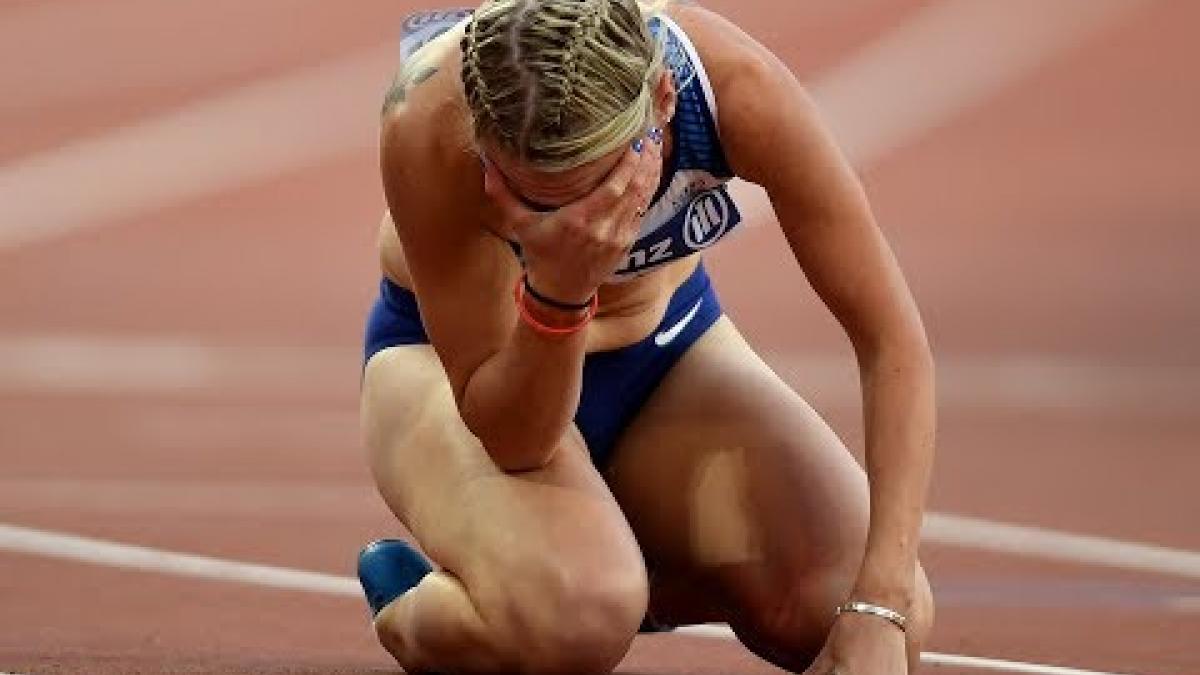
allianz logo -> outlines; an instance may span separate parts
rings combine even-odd
[[[643,237],[630,252],[615,273],[624,274],[684,256],[711,246],[723,236],[735,222],[727,193],[719,188],[713,188],[699,193],[692,199],[685,211],[678,213],[664,226],[656,231],[667,234],[655,241],[648,241],[649,237]],[[677,235],[686,246],[687,250],[676,250]]]
[[[683,228],[684,241],[692,250],[700,250],[712,245],[724,235],[731,222],[731,210],[725,193],[717,187],[701,193],[694,198],[689,205]]]

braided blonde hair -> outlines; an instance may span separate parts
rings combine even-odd
[[[653,112],[653,94],[662,59],[661,48],[647,28],[647,16],[662,9],[666,2],[640,3],[636,0],[485,0],[464,29],[461,78],[474,123],[475,138],[490,140],[535,168],[554,172],[573,168],[611,152],[645,127]]]

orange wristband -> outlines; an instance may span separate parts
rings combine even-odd
[[[525,281],[525,275],[518,280],[514,289],[514,295],[520,318],[531,328],[540,335],[556,338],[563,338],[574,334],[586,327],[595,316],[598,306],[598,295],[594,294],[581,320],[575,325],[561,328],[546,325],[533,316],[526,304]]]

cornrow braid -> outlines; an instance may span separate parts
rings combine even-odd
[[[593,39],[601,20],[601,14],[607,11],[607,3],[602,0],[598,1],[578,3],[584,5],[584,9],[574,22],[563,55],[562,65],[563,69],[563,89],[552,114],[555,126],[561,127],[563,112],[571,100],[576,79],[578,74],[577,53],[587,41]]]
[[[462,79],[469,104],[473,110],[480,110],[488,117],[492,124],[498,123],[498,119],[492,107],[488,92],[486,80],[480,70],[478,52],[477,23],[477,17],[473,15],[467,23],[460,46],[463,54],[462,65]]]
[[[661,46],[651,37],[642,5],[635,0],[485,0],[468,24],[462,39],[462,81],[478,139],[489,139],[535,167],[552,171],[572,168],[612,151],[644,128],[653,112],[653,83],[661,68]]]

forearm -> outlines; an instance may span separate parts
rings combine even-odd
[[[866,437],[866,460],[870,486],[871,512],[866,552],[854,591],[857,599],[891,606],[903,612],[912,602],[915,591],[915,571],[921,524],[933,461],[935,432],[935,392],[933,363],[927,345],[922,341],[876,348],[860,355]]]
[[[579,401],[587,330],[581,330],[569,336],[549,337],[538,333],[523,320],[517,320],[505,346],[475,370],[465,388],[459,408],[465,423],[480,440],[495,462],[506,471],[530,470],[545,465],[553,455],[572,420]],[[564,325],[579,319],[535,308],[538,320]]]

